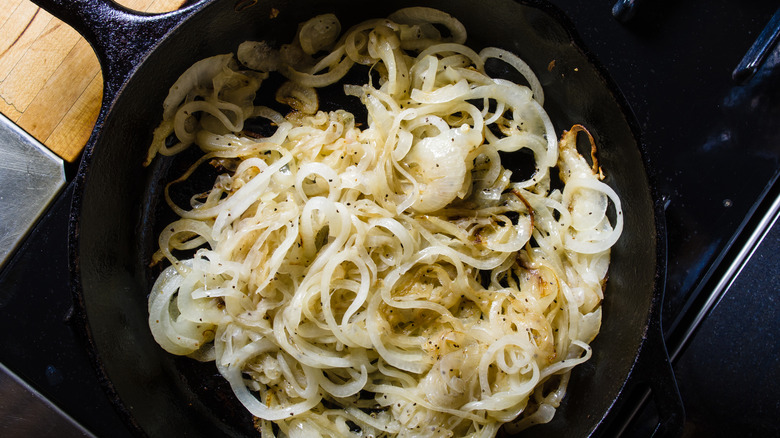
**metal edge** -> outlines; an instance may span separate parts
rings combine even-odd
[[[59,173],[52,178],[51,191],[46,198],[41,200],[41,204],[38,210],[31,218],[24,231],[19,233],[11,246],[3,250],[8,250],[5,254],[0,255],[0,271],[11,260],[13,256],[41,218],[61,192],[66,185],[65,164],[64,160],[55,154],[23,129],[17,125],[5,115],[0,113],[0,124],[4,130],[20,138],[21,142],[28,146],[37,153],[41,155],[50,162],[52,168],[57,170]]]
[[[64,411],[54,404],[20,377],[9,369],[4,364],[0,363],[0,374],[4,374],[12,380],[17,385],[27,392],[32,397],[38,402],[62,418],[66,421],[86,437],[93,438],[97,438],[94,434],[85,428]]]
[[[712,308],[722,299],[727,289],[731,286],[773,225],[780,220],[780,195],[772,203],[768,210],[760,220],[741,249],[726,270],[687,330],[671,355],[671,360],[675,361],[687,345]]]
[[[42,144],[41,142],[33,137],[23,129],[17,125],[4,114],[0,113],[0,123],[6,124],[18,135],[22,137],[49,159],[56,164],[62,164],[63,166],[61,175],[64,183],[65,178],[64,167],[64,160]]]

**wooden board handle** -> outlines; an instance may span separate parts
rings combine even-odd
[[[28,0],[0,0],[0,112],[65,160],[71,162],[79,158],[96,121],[102,100],[103,83],[100,65],[90,44],[72,28]],[[116,0],[119,4],[143,14],[164,13],[180,8],[186,0]]]
[[[175,11],[161,14],[145,14],[139,13],[107,0],[31,0],[72,27],[92,45],[102,68],[104,84],[103,99],[104,107],[112,101],[121,87],[135,68],[159,42],[169,32],[190,15],[204,0]]]

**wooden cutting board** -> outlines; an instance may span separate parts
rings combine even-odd
[[[65,160],[72,162],[78,158],[92,130],[99,111],[102,97],[102,78],[97,58],[88,43],[71,28],[27,0],[0,0],[0,98],[0,111],[10,119]],[[122,5],[135,10],[147,12],[162,12],[174,10],[182,5],[186,0],[116,0]]]

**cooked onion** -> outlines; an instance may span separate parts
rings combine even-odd
[[[306,54],[312,55],[334,44],[341,32],[340,22],[334,14],[324,14],[313,18],[302,25],[298,35],[301,47]]]
[[[598,333],[610,251],[623,229],[622,207],[615,191],[604,183],[594,154],[590,163],[576,151],[576,135],[587,130],[578,125],[558,139],[544,109],[542,87],[525,62],[503,49],[487,48],[478,53],[463,45],[467,35],[461,23],[446,13],[428,8],[410,8],[354,26],[340,37],[340,25],[333,15],[318,16],[302,25],[294,41],[278,50],[263,42],[245,42],[238,49],[239,67],[230,54],[209,58],[188,69],[171,90],[148,156],[171,155],[195,143],[205,154],[166,189],[166,200],[180,218],[162,231],[154,260],[171,263],[159,276],[149,297],[149,323],[153,336],[167,352],[213,362],[252,415],[262,436],[450,436],[493,437],[505,422],[520,428],[550,421],[565,392],[571,369],[592,357],[590,343]],[[338,82],[356,64],[369,65],[379,75],[376,83],[344,86],[345,93],[359,98],[368,114],[368,126],[357,126],[354,115],[343,110],[319,112],[316,88]],[[169,190],[211,162],[220,172],[209,192],[193,195],[188,206],[174,204]],[[292,109],[286,116],[251,101],[266,74],[252,70],[277,71],[288,79],[275,96]],[[531,150],[537,169],[524,181],[501,165],[502,153]],[[484,68],[487,58],[502,58],[526,78],[530,88],[491,76]],[[277,128],[265,139],[242,133],[246,119],[264,117]],[[551,174],[559,173],[562,187],[552,187]],[[179,143],[164,146],[173,133]]]

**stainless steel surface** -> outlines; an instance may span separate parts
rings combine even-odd
[[[6,117],[0,114],[0,267],[4,264],[46,208],[65,184],[64,164],[62,160],[51,152],[39,142],[13,123]]]
[[[95,437],[74,421],[66,414],[11,372],[4,366],[0,364],[0,419],[0,436],[10,438],[51,437],[70,438]]]

